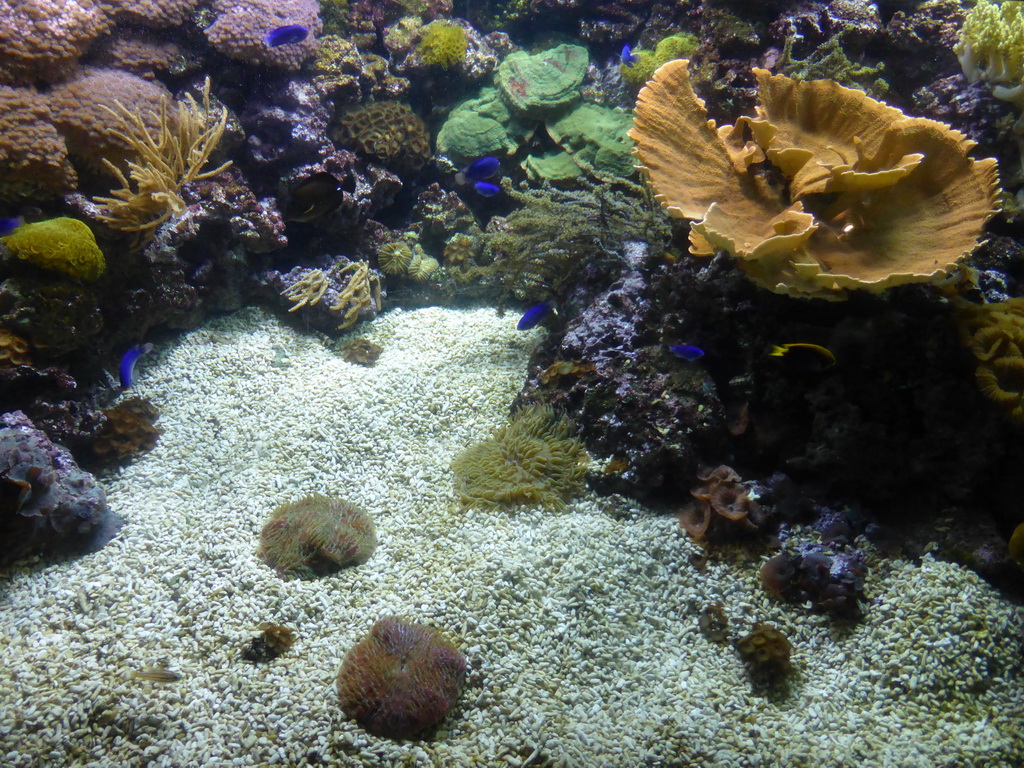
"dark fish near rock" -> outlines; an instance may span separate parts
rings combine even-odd
[[[286,45],[299,43],[306,39],[309,33],[309,29],[301,25],[286,25],[274,29],[266,35],[265,40],[268,47],[277,47],[282,45]]]
[[[325,172],[317,172],[290,187],[283,209],[284,218],[291,221],[308,222],[320,217],[337,207],[343,200],[342,183],[332,174]]]

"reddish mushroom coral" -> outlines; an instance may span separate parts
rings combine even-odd
[[[678,514],[679,523],[697,541],[720,542],[739,534],[756,532],[763,525],[764,515],[760,506],[751,496],[749,489],[742,484],[740,477],[731,467],[721,465],[715,469],[698,474],[698,479],[703,483],[691,491],[694,501],[685,506]]]

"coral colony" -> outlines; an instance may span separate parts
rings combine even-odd
[[[0,579],[11,596],[0,617],[9,680],[0,682],[0,762],[15,767],[45,764],[216,764],[229,749],[237,765],[793,765],[849,765],[806,737],[855,721],[807,705],[807,688],[863,688],[858,761],[907,765],[1021,765],[1021,629],[1010,602],[1024,596],[1024,137],[1024,2],[661,2],[401,0],[0,0]],[[226,697],[246,724],[204,733],[205,758],[181,743],[190,714],[169,704],[212,697],[202,675],[250,687]],[[582,734],[589,720],[628,723],[654,705],[630,686],[684,681],[668,714],[606,737]],[[868,681],[847,660],[822,661],[849,643],[884,648],[900,665]],[[628,604],[594,607],[637,574],[653,577],[665,615]],[[32,682],[58,648],[82,665],[82,676]],[[743,704],[706,710],[697,691],[741,691]],[[208,472],[229,442],[254,468]],[[213,484],[218,493],[169,523],[183,497]],[[556,636],[565,656],[545,667],[532,645]],[[277,420],[300,402],[318,414],[284,430]],[[703,736],[673,719],[713,713],[715,724]],[[382,382],[394,382],[414,402],[397,415]],[[599,689],[593,665],[615,671],[623,690]],[[113,614],[120,605],[136,605],[144,636]],[[944,596],[979,595],[970,618]],[[173,602],[173,620],[149,615],[149,600]],[[609,649],[618,631],[638,645],[633,656]],[[244,325],[244,360],[235,354],[230,324]],[[907,594],[926,607],[902,629]],[[416,460],[394,447],[417,434]],[[589,546],[555,543],[580,534]]]

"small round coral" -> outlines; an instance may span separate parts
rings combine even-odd
[[[271,514],[261,533],[259,557],[283,576],[309,578],[333,572],[345,567],[363,563],[372,555],[377,543],[374,525],[368,514],[357,506],[345,501],[315,494],[278,506]]]
[[[409,738],[438,723],[453,707],[465,679],[466,660],[462,653],[436,630],[396,617],[387,617],[376,622],[368,634],[348,651],[337,676],[336,685],[343,711],[373,734],[393,738]]]
[[[424,29],[422,37],[418,47],[418,51],[424,63],[428,65],[448,69],[455,67],[464,61],[467,49],[467,38],[466,31],[460,26],[456,24],[443,22],[433,22]]]
[[[355,150],[358,154],[378,160],[390,168],[401,173],[414,173],[420,170],[431,156],[429,133],[423,120],[407,105],[391,101],[371,103],[345,114],[332,134],[332,139]]]
[[[780,678],[789,672],[791,668],[790,659],[792,647],[786,636],[774,626],[758,622],[750,633],[736,641],[736,649],[752,674],[769,678]]]

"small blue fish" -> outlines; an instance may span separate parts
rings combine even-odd
[[[620,54],[621,64],[627,67],[631,67],[640,60],[638,57],[632,53],[630,45],[624,45]]]
[[[10,234],[21,224],[21,220],[15,216],[11,218],[0,218],[0,237],[6,236]]]
[[[532,307],[525,312],[517,324],[517,330],[529,330],[535,327],[539,324],[548,316],[554,312],[553,306],[546,302],[542,302]]]
[[[120,377],[120,384],[122,389],[127,389],[131,387],[134,379],[134,370],[137,360],[143,355],[152,351],[154,347],[152,343],[135,344],[126,351],[122,358],[119,371]]]
[[[475,190],[482,196],[489,197],[496,195],[501,191],[500,187],[485,181],[477,181],[474,185]]]
[[[463,172],[466,178],[476,181],[481,181],[493,177],[500,169],[500,162],[497,158],[490,156],[485,156],[476,160],[467,167]]]
[[[670,351],[676,356],[690,362],[696,361],[705,354],[704,350],[696,346],[687,344],[680,344],[669,347]]]
[[[301,25],[286,25],[274,29],[266,35],[265,40],[268,47],[275,47],[299,43],[306,39],[309,33],[309,29]]]

